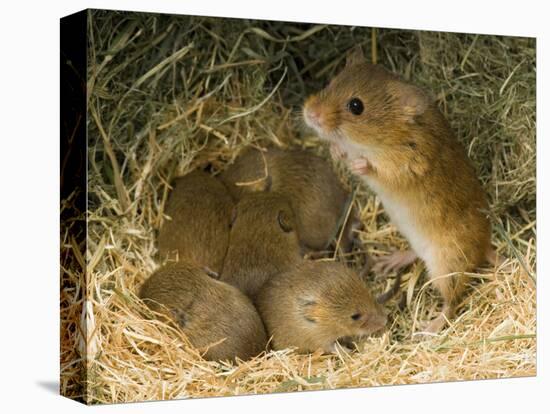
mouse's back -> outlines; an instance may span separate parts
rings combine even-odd
[[[345,214],[349,196],[329,162],[311,152],[302,150],[283,150],[271,148],[264,152],[248,147],[220,176],[237,200],[247,193],[258,191],[268,191],[280,193],[288,198],[295,213],[299,237],[304,246],[312,250],[323,250],[327,249],[338,229],[338,225]],[[351,229],[344,236],[345,250],[349,250],[351,243]]]
[[[262,192],[248,194],[242,198],[236,206],[231,229],[229,246],[220,279],[235,286],[248,295],[253,298],[264,282],[274,275],[286,270],[293,264],[301,259],[301,251],[298,236],[296,231],[295,216],[287,199],[279,194]]]
[[[223,183],[207,173],[202,171],[194,171],[184,176],[175,179],[173,183],[173,189],[167,201],[164,213],[168,217],[159,231],[158,242],[160,256],[175,256],[180,260],[188,260],[209,268],[215,272],[220,273],[228,245],[231,214],[233,207],[232,199]]]
[[[202,351],[207,350],[204,357],[211,360],[220,360],[249,359],[265,350],[267,340],[263,323],[254,307],[248,298],[234,287],[211,278],[204,269],[186,262],[179,262],[167,265],[159,269],[142,285],[139,295],[152,310],[165,314],[179,325],[193,346]]]
[[[237,157],[219,176],[220,180],[225,184],[232,197],[237,201],[247,194],[253,192],[268,191],[271,185],[269,161],[272,150],[262,151],[253,147],[247,147],[239,153]]]
[[[346,214],[345,210],[349,196],[332,167],[326,160],[310,152],[297,150],[299,151],[281,151],[273,154],[271,159],[272,169],[272,180],[271,191],[283,193],[288,197],[296,214],[298,230],[301,240],[306,247],[313,250],[324,250],[328,248],[337,231],[340,219]]]

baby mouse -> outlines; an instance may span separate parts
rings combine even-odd
[[[175,179],[172,184],[173,188],[166,203],[165,214],[172,219],[165,221],[159,232],[158,239],[159,252],[162,257],[171,254],[177,254],[179,259],[185,259],[207,267],[216,273],[220,273],[228,245],[231,215],[234,203],[224,184],[206,172],[196,170],[186,175]]]
[[[182,261],[166,265],[155,272],[141,287],[139,295],[150,308],[171,318],[180,326],[192,345],[201,351],[206,350],[204,357],[209,360],[246,360],[257,355],[266,349],[267,339],[263,323],[249,299],[237,289],[210,277],[206,270],[194,264]]]
[[[268,335],[272,337],[271,346],[276,350],[295,347],[302,353],[313,352],[320,349],[328,353],[336,352],[336,342],[340,339],[369,335],[384,328],[388,319],[383,309],[374,299],[369,290],[358,274],[343,264],[336,262],[304,260],[297,266],[268,280],[260,291],[257,301],[257,307],[264,322]]]
[[[367,63],[359,48],[348,55],[345,67],[325,89],[307,99],[303,110],[305,122],[322,137],[330,141],[333,151],[344,159],[355,174],[361,177],[378,196],[391,220],[408,240],[412,250],[393,254],[381,260],[373,269],[387,272],[409,265],[418,256],[425,262],[429,275],[444,301],[441,314],[428,325],[427,331],[435,333],[442,329],[453,316],[465,287],[465,272],[471,271],[488,259],[494,260],[495,255],[491,245],[491,227],[485,211],[489,209],[487,199],[470,160],[434,101],[419,88],[401,79],[380,66]]]
[[[294,214],[287,199],[277,193],[250,193],[241,199],[234,210],[229,245],[220,279],[238,288],[253,299],[261,286],[272,276],[286,270],[301,259],[301,252],[297,234]]]
[[[319,251],[327,250],[345,218],[350,201],[350,194],[345,189],[330,164],[324,159],[304,150],[292,150],[284,151],[273,147],[263,151],[250,147],[243,151],[240,155],[220,176],[234,197],[238,200],[243,194],[255,191],[270,191],[282,194],[288,198],[295,213],[298,233],[303,246],[308,250]],[[356,210],[352,209],[345,226],[340,246],[345,253],[352,249],[353,230],[359,226]]]

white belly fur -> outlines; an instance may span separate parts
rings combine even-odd
[[[406,205],[402,200],[398,200],[386,193],[383,188],[374,178],[367,176],[362,176],[363,181],[375,192],[382,202],[386,212],[399,231],[403,234],[408,241],[413,251],[425,262],[428,269],[434,269],[435,261],[433,242],[424,233],[421,225],[416,221],[411,213],[412,206]],[[363,157],[372,162],[376,157],[376,153],[370,148],[364,145],[358,144],[348,139],[334,141],[347,155],[348,160],[352,160],[358,158]]]
[[[364,145],[357,144],[347,139],[333,141],[336,145],[340,147],[342,151],[347,155],[348,160],[352,160],[365,156],[368,160],[369,156],[368,151]]]
[[[388,216],[392,222],[408,241],[412,249],[426,264],[429,270],[434,268],[434,251],[432,241],[423,233],[421,225],[417,222],[411,213],[412,206],[405,205],[402,200],[398,200],[386,193],[376,180],[369,177],[362,177],[367,184],[377,195],[380,199]]]

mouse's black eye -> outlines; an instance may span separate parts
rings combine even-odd
[[[351,99],[350,99],[347,105],[348,110],[354,115],[358,115],[362,114],[364,110],[364,106],[362,101],[358,98],[353,98]]]
[[[360,319],[361,318],[361,314],[360,313],[356,313],[352,315],[351,318],[356,321]]]

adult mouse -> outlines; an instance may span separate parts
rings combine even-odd
[[[438,332],[454,314],[463,294],[466,280],[465,272],[472,271],[487,259],[494,260],[495,255],[491,245],[491,226],[487,217],[488,201],[470,160],[434,101],[423,90],[391,73],[381,66],[367,63],[359,48],[348,55],[345,67],[329,84],[325,89],[307,99],[303,110],[305,122],[332,145],[332,152],[346,161],[354,174],[358,175],[378,196],[391,220],[410,243],[411,250],[393,254],[379,260],[373,270],[388,272],[409,265],[418,257],[424,261],[433,284],[443,297],[443,306],[441,314],[428,324],[426,330],[430,332]]]

